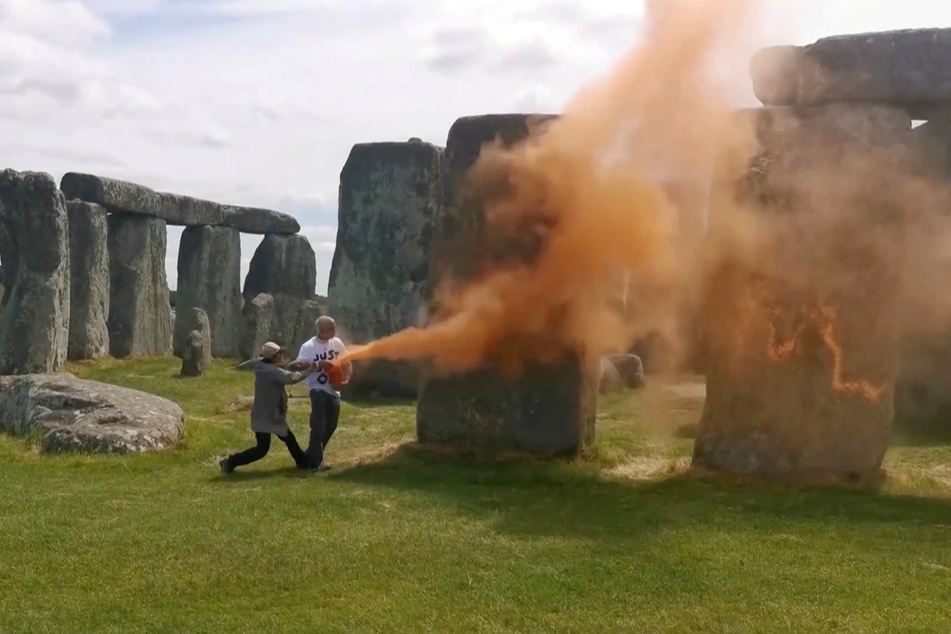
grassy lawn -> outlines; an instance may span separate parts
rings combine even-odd
[[[246,411],[226,411],[234,397],[251,394],[251,374],[231,372],[220,361],[205,379],[175,379],[176,363],[164,360],[73,366],[75,374],[159,393],[181,403],[190,417],[183,447],[167,454],[119,457],[45,456],[26,440],[0,435],[0,632],[326,632],[670,632],[848,632],[852,633],[951,632],[951,432],[898,430],[887,461],[893,476],[883,490],[799,489],[711,482],[683,475],[701,399],[656,382],[645,391],[603,398],[596,446],[574,463],[545,464],[443,456],[414,447],[414,406],[400,403],[347,404],[327,457],[336,469],[321,475],[299,475],[279,442],[265,460],[224,479],[217,470],[216,457],[251,444]],[[294,405],[290,424],[300,438],[307,435],[304,399]]]

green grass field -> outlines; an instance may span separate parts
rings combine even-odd
[[[279,442],[268,458],[229,477],[220,476],[215,458],[251,444],[246,411],[226,412],[235,396],[250,395],[252,375],[228,371],[221,361],[204,379],[177,379],[175,361],[161,360],[73,366],[75,374],[158,393],[182,403],[190,419],[182,448],[160,456],[44,456],[27,440],[0,435],[0,632],[216,632],[578,632],[750,633],[773,632],[951,632],[951,433],[898,430],[886,463],[892,475],[883,490],[797,489],[707,481],[684,474],[701,400],[656,381],[645,390],[602,399],[597,444],[580,460],[551,464],[522,460],[491,461],[433,453],[414,446],[414,408],[408,403],[345,404],[340,428],[328,451],[335,469],[327,474],[299,475]],[[302,399],[293,409],[290,423],[300,438],[306,435],[306,408]]]

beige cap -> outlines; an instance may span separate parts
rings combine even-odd
[[[273,358],[279,352],[283,351],[283,348],[277,344],[273,342],[267,342],[262,346],[260,354],[262,358],[269,359]]]

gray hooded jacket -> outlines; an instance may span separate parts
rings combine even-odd
[[[288,406],[288,398],[285,387],[304,380],[311,372],[291,372],[277,365],[260,360],[255,366],[255,384],[254,399],[251,412],[251,429],[255,432],[276,434],[284,437],[289,431],[286,421],[286,417]]]

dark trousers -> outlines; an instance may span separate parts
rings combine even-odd
[[[305,452],[309,459],[312,466],[317,467],[323,463],[325,449],[337,427],[340,411],[340,400],[337,396],[321,390],[311,390],[310,395],[311,405],[309,445]]]
[[[271,434],[267,433],[255,432],[256,446],[231,456],[227,459],[231,466],[236,467],[246,465],[264,458],[269,451],[271,442]],[[298,467],[305,468],[308,463],[307,457],[300,447],[294,434],[289,429],[286,437],[275,434],[286,446]]]

